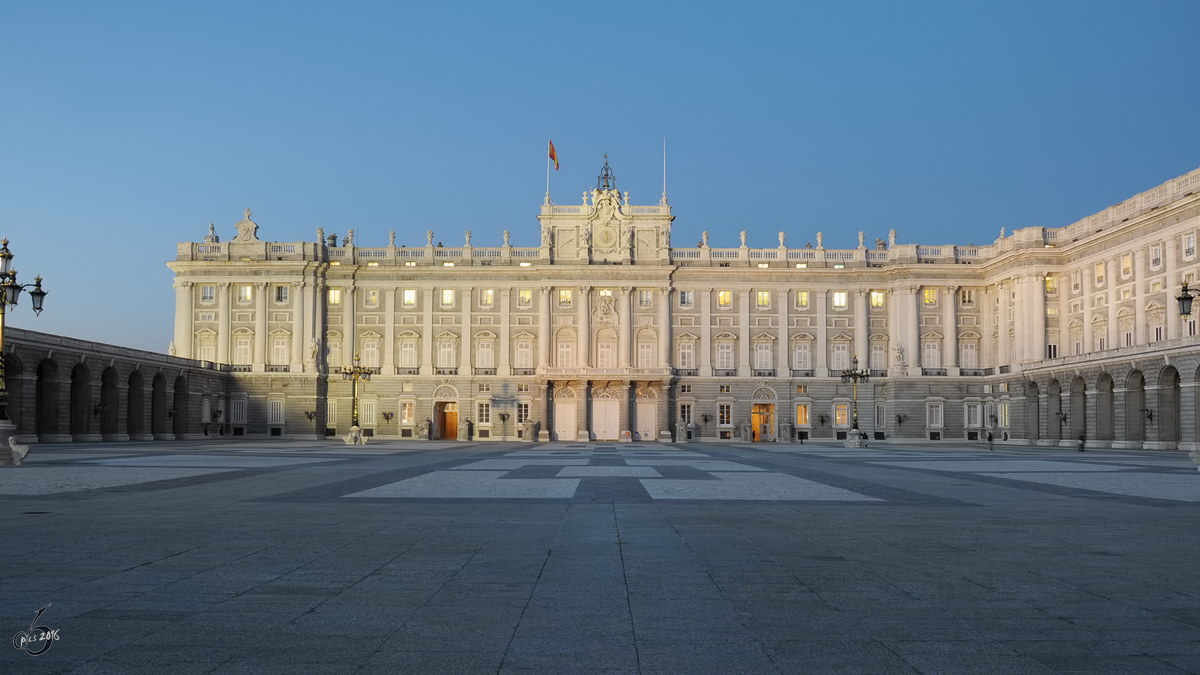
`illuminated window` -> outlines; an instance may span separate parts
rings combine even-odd
[[[1151,292],[1158,292],[1162,291],[1162,282],[1153,282],[1151,285]]]
[[[723,404],[718,404],[718,424],[722,426],[731,426],[731,404]]]
[[[848,293],[845,291],[835,291],[833,294],[833,307],[836,309],[845,309],[848,305]]]
[[[652,302],[653,292],[648,289],[642,289],[638,291],[638,303],[640,307],[652,307]]]
[[[841,403],[834,406],[834,422],[837,427],[847,427],[850,423],[849,417],[850,413],[848,404]]]
[[[1045,287],[1046,293],[1053,294],[1057,293],[1056,277],[1048,275],[1045,279]]]
[[[452,289],[443,289],[441,296],[441,304],[444,306],[452,306],[455,302],[455,291]]]
[[[212,303],[215,298],[215,286],[203,286],[201,293],[201,301],[204,303]]]
[[[532,303],[532,289],[522,289],[518,291],[518,307],[529,307]]]
[[[248,285],[238,286],[238,303],[250,303],[252,296],[252,288]]]
[[[884,292],[870,292],[870,306],[877,309],[884,307]]]
[[[1097,263],[1094,268],[1095,276],[1095,284],[1103,284],[1105,277],[1105,263]]]
[[[809,297],[808,291],[796,291],[796,308],[807,308],[809,303]]]
[[[328,294],[328,304],[333,305],[341,305],[341,289],[329,289]]]
[[[414,402],[408,401],[400,403],[400,410],[401,424],[414,424]]]
[[[809,419],[810,412],[809,411],[809,404],[797,404],[796,409],[796,424],[800,426],[807,426],[810,424]]]
[[[1132,255],[1126,254],[1121,257],[1121,273],[1123,277],[1129,277],[1132,273]]]
[[[756,305],[760,308],[770,308],[770,291],[761,290],[756,292]]]
[[[402,293],[402,302],[404,307],[412,307],[416,305],[416,289],[404,289]]]
[[[367,289],[365,296],[365,305],[369,307],[373,307],[378,306],[378,290],[372,289]]]
[[[485,289],[480,291],[480,307],[492,307],[494,299],[494,289]]]
[[[732,305],[732,292],[727,290],[718,291],[718,307],[723,308],[730,308]]]
[[[571,306],[573,297],[571,289],[560,289],[558,292],[560,307],[567,307]]]
[[[927,306],[932,306],[937,304],[937,289],[933,288],[927,288],[923,290],[923,304]]]

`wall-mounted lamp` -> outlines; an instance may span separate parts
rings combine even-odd
[[[313,411],[305,411],[304,414],[306,418],[310,421],[316,420],[317,413]]]
[[[898,426],[901,426],[906,419],[907,417],[906,415],[902,415],[898,414],[895,418]]]
[[[223,415],[223,410],[218,409],[211,412],[211,417],[213,422],[219,421]]]
[[[94,406],[93,416],[97,416],[103,412],[106,407],[106,403],[99,403]]]
[[[994,427],[998,425],[998,419],[997,415],[993,414],[992,413],[989,417],[992,426]]]
[[[385,421],[386,422],[390,422],[393,417],[394,417],[394,413],[388,412],[382,412],[381,415]]]
[[[822,426],[826,423],[827,419],[828,419],[826,415],[822,414],[819,414],[818,417],[819,424]]]
[[[178,408],[173,407],[166,410],[166,417],[169,419],[173,419],[175,415],[178,411]]]
[[[510,418],[510,414],[506,413],[500,413],[499,412],[498,417],[502,423],[502,424],[506,422]]]
[[[703,424],[706,425],[711,421],[712,417],[710,414],[703,414],[700,416]]]
[[[1054,413],[1061,425],[1067,418],[1067,414],[1061,411]]]
[[[1139,410],[1140,411],[1144,419],[1149,422],[1153,423],[1153,419],[1154,413],[1152,409],[1144,408]]]

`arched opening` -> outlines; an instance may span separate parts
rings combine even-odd
[[[1061,440],[1063,436],[1063,428],[1065,415],[1063,413],[1061,383],[1056,379],[1051,381],[1048,387],[1047,399],[1048,419],[1048,438],[1055,441]]]
[[[1096,405],[1097,425],[1097,440],[1110,441],[1114,440],[1114,385],[1112,376],[1104,372],[1097,381],[1097,401]]]
[[[188,403],[187,382],[183,376],[178,376],[174,382],[173,413],[173,427],[172,431],[177,439],[182,438],[187,431],[188,427]]]
[[[1167,443],[1177,444],[1181,437],[1180,394],[1180,376],[1176,368],[1168,365],[1160,374],[1158,392],[1158,408],[1156,421],[1159,431],[1159,441]]]
[[[166,413],[167,403],[165,378],[161,373],[157,373],[152,381],[151,406],[151,432],[156,439],[166,433]]]
[[[119,407],[118,374],[114,368],[108,367],[102,372],[101,381],[100,408],[100,431],[106,440],[115,440],[118,433]]]
[[[145,433],[144,422],[144,380],[140,371],[134,370],[128,378],[127,401],[127,432],[131,439],[137,439]]]
[[[1032,381],[1027,383],[1026,388],[1026,399],[1025,403],[1026,413],[1026,436],[1029,441],[1034,442],[1040,439],[1040,413],[1039,398],[1040,392],[1037,383]]]
[[[1139,443],[1145,442],[1146,428],[1145,383],[1143,374],[1135,369],[1127,377],[1126,382],[1125,405],[1125,441]]]
[[[5,415],[15,426],[17,435],[23,433],[22,422],[23,400],[22,371],[20,362],[14,354],[6,354],[4,362],[4,377],[7,394],[6,400]],[[0,439],[0,442],[6,442],[6,439]]]
[[[1087,436],[1087,416],[1086,383],[1082,377],[1077,377],[1071,382],[1069,418],[1070,422],[1070,438],[1073,442]]]
[[[81,363],[74,366],[71,373],[70,406],[70,432],[74,440],[85,440],[89,432],[91,408],[90,373],[85,365]]]
[[[35,412],[37,433],[41,442],[55,442],[59,433],[59,374],[57,364],[53,361],[48,359],[40,362],[37,370],[36,391],[36,407]]]

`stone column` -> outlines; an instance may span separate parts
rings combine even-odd
[[[712,289],[706,289],[702,292],[697,290],[697,300],[701,303],[700,351],[699,357],[699,375],[703,377],[713,377],[712,350],[712,326],[711,321]]]
[[[387,375],[395,374],[395,322],[396,288],[389,288],[384,290],[385,321],[384,332],[384,341],[382,374]]]
[[[1181,282],[1181,277],[1177,277],[1175,269],[1175,255],[1177,235],[1166,238],[1163,252],[1164,284],[1164,291],[1159,293],[1159,298],[1165,301],[1166,309],[1164,316],[1164,339],[1170,340],[1182,335],[1182,320],[1175,308],[1174,294],[1170,292]],[[1138,287],[1142,284],[1142,280],[1138,279]]]
[[[775,360],[778,369],[777,377],[790,377],[790,366],[789,313],[790,292],[784,288],[779,291],[778,324],[778,332],[777,345],[778,353]]]
[[[993,346],[992,337],[996,327],[995,315],[997,308],[995,301],[996,297],[993,287],[981,287],[979,291],[979,301],[982,309],[981,326],[983,335],[978,356],[979,362],[979,367],[984,368],[991,367],[995,368],[998,364],[997,355]]]
[[[551,296],[553,288],[549,286],[540,287],[541,296],[539,302],[538,351],[538,369],[544,369],[549,367],[550,360],[551,324]],[[543,430],[545,429],[546,419],[544,411],[545,404],[543,401]]]
[[[945,353],[943,361],[948,375],[955,376],[960,374],[958,346],[957,303],[958,287],[952,286],[944,289],[943,295],[945,304],[943,308],[945,335],[944,341]]]
[[[997,375],[1001,366],[1009,365],[1013,362],[1008,335],[1011,323],[1010,318],[1011,280],[1005,280],[997,283],[996,290],[999,301],[999,316],[997,326],[998,336]]]
[[[431,288],[422,289],[422,313],[421,358],[420,375],[433,375],[433,344],[434,340],[433,329],[433,308],[435,296],[435,289]]]
[[[920,316],[921,288],[917,286],[909,286],[906,298],[902,299],[902,308],[906,316],[906,342],[905,349],[908,365],[908,376],[921,376],[922,358],[920,336]]]
[[[356,328],[356,287],[352,284],[344,287],[343,300],[343,350],[342,357],[344,366],[353,367],[354,357],[357,351]]]
[[[176,306],[174,336],[175,355],[184,358],[192,358],[192,343],[194,314],[193,309],[194,292],[193,287],[193,282],[188,281],[176,280],[174,284],[176,292]]]
[[[814,374],[819,377],[824,377],[828,375],[829,350],[827,313],[828,309],[828,291],[823,289],[818,291],[811,291],[811,300],[815,302],[816,316],[816,324],[814,352],[811,356],[814,360]]]
[[[304,291],[305,295],[304,311],[308,314],[306,324],[309,330],[308,340],[317,347],[316,351],[306,345],[306,370],[319,373],[324,365],[326,351],[328,347],[326,343],[326,298],[324,281],[319,279],[313,283],[307,285]]]
[[[618,367],[624,369],[629,369],[631,360],[631,318],[630,299],[632,288],[622,286],[619,290],[618,311],[619,316],[618,337]]]
[[[904,293],[896,288],[888,288],[888,320],[889,341],[888,345],[889,351],[886,365],[889,370],[889,376],[906,375],[905,371],[900,366],[896,348],[902,347],[906,350],[904,356],[906,363],[910,356],[907,351],[904,323],[905,318],[901,304]]]
[[[1116,289],[1117,281],[1113,275],[1115,268],[1113,261],[1105,261],[1107,298],[1106,308],[1107,322],[1105,334],[1107,350],[1119,347],[1116,337],[1118,333],[1118,327],[1116,323],[1116,313],[1118,302]]]
[[[254,283],[255,291],[255,330],[252,372],[265,372],[266,353],[268,337],[267,332],[267,303],[266,292],[269,284],[263,282]]]
[[[661,287],[660,292],[660,304],[658,313],[659,321],[658,335],[659,339],[659,360],[658,367],[663,368],[671,368],[671,342],[672,338],[670,310],[672,292],[670,287]],[[665,386],[663,390],[665,398],[667,388]],[[664,421],[661,426],[667,426]]]
[[[230,364],[230,357],[229,353],[231,334],[231,314],[229,297],[231,284],[226,282],[217,283],[216,289],[218,306],[217,362],[225,364]]]
[[[591,286],[581,286],[577,289],[577,312],[577,346],[578,354],[575,360],[576,367],[587,369],[590,365],[590,290]]]
[[[548,442],[550,438],[548,422],[548,411],[549,399],[552,394],[552,390],[548,383],[544,382],[539,385],[542,389],[538,401],[538,406],[540,417],[539,421],[540,429],[538,433],[538,442]],[[548,297],[548,291],[543,287],[543,295]]]
[[[1147,332],[1145,313],[1145,303],[1143,287],[1145,283],[1146,267],[1144,258],[1145,248],[1139,248],[1132,253],[1133,295],[1135,314],[1134,339],[1137,346],[1149,343],[1149,336]],[[1125,346],[1122,341],[1119,346]]]
[[[854,350],[852,357],[858,357],[859,369],[870,368],[869,337],[870,324],[868,315],[869,301],[869,291],[860,289],[855,293]]]
[[[496,358],[497,374],[507,376],[512,374],[510,363],[511,348],[510,338],[511,288],[501,288],[500,293],[500,323],[496,348],[497,353],[493,356]]]
[[[474,300],[472,287],[467,287],[458,290],[458,297],[462,298],[461,313],[461,329],[460,333],[461,347],[460,368],[459,373],[465,375],[473,375],[472,332],[472,304]]]
[[[750,342],[751,342],[750,315],[751,290],[740,290],[738,294],[739,302],[738,313],[739,319],[738,364],[737,372],[739,377],[750,377],[751,373]]]
[[[1095,351],[1095,338],[1092,323],[1093,312],[1094,272],[1094,264],[1086,264],[1081,272],[1081,283],[1083,311],[1082,316],[1083,325],[1082,330],[1082,353],[1089,353]]]
[[[289,301],[292,308],[292,316],[293,322],[292,335],[290,372],[297,373],[303,370],[303,352],[305,340],[303,302],[304,282],[291,282],[289,290]]]

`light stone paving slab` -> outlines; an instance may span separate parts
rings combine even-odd
[[[24,466],[0,472],[0,494],[17,495],[39,495],[97,489],[227,472],[233,469],[166,467],[106,467],[84,466],[52,466]]]
[[[460,466],[452,467],[453,470],[512,470],[521,468],[528,465],[539,466],[556,466],[587,465],[588,459],[565,458],[559,459],[531,458],[529,459],[487,459]]]
[[[156,466],[252,468],[260,468],[337,461],[341,461],[336,458],[298,457],[265,457],[210,455],[165,455],[163,456],[134,457],[88,460],[92,464],[100,464],[108,466],[127,466],[150,467]]]
[[[45,452],[38,452],[34,451],[29,453],[22,462],[26,464],[33,462],[41,462],[65,460],[85,460],[102,459],[112,456],[99,453],[67,453]]]
[[[364,498],[523,498],[539,499],[572,498],[579,486],[579,479],[500,479],[508,472],[502,471],[435,471],[423,475],[344,496]]]
[[[980,460],[951,461],[953,460],[878,462],[871,462],[872,464],[905,468],[913,468],[952,472],[1101,472],[1124,471],[1130,467],[1065,461],[1060,462],[1052,461],[1012,459],[1014,460]]]
[[[720,480],[643,479],[640,482],[653,499],[720,500],[784,500],[807,501],[883,501],[878,499],[847,490],[784,474],[772,473],[734,473],[712,472]]]
[[[985,476],[1054,485],[1131,496],[1190,502],[1200,502],[1200,477],[1195,473],[1145,473],[1125,472],[1117,474],[1107,473],[1000,473],[981,473]]]
[[[661,478],[661,473],[647,466],[569,466],[563,468],[556,477],[625,477],[648,478]]]
[[[718,471],[733,472],[737,471],[754,472],[764,472],[768,470],[749,465],[723,460],[708,460],[700,459],[694,460],[656,459],[639,459],[629,458],[624,461],[631,466],[683,466],[695,468],[704,471]]]

